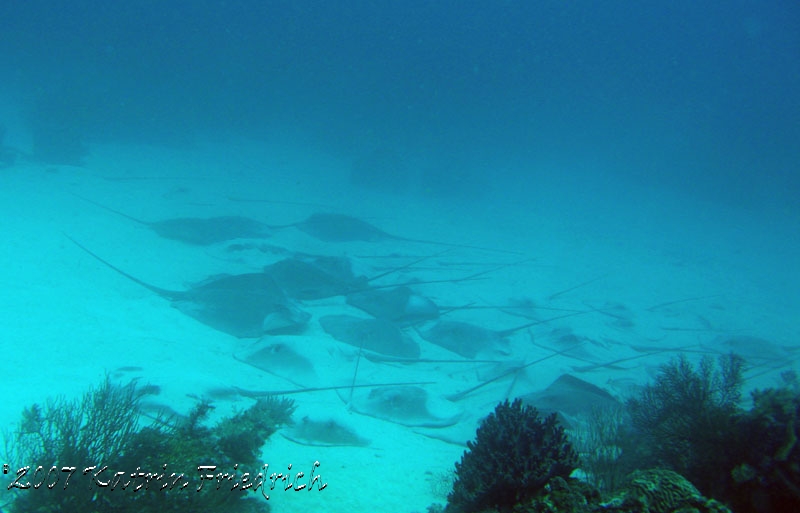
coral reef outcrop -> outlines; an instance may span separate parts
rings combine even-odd
[[[577,455],[568,440],[563,428],[559,425],[554,414],[542,419],[535,407],[525,406],[518,398],[512,404],[507,401],[500,403],[478,428],[475,441],[468,442],[468,449],[456,465],[456,477],[446,510],[449,513],[475,512],[493,508],[502,511],[510,511],[515,505],[526,502],[536,495],[554,477],[567,478],[577,465]]]

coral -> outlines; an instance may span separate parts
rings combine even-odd
[[[628,402],[636,436],[630,436],[630,446],[639,445],[638,460],[654,458],[656,463],[678,471],[698,486],[703,493],[728,501],[737,513],[785,510],[800,511],[800,431],[800,388],[795,373],[783,373],[784,383],[782,387],[752,392],[753,406],[749,412],[739,408],[742,362],[738,356],[720,357],[720,368],[716,369],[709,358],[703,359],[696,371],[683,357],[664,367],[654,384],[647,386],[639,397]]]
[[[636,471],[629,476],[627,484],[617,496],[607,503],[602,505],[602,511],[617,512],[666,513],[687,513],[691,512],[702,513],[731,513],[728,508],[716,501],[702,496],[692,483],[679,474],[669,470],[658,469]]]
[[[478,428],[475,441],[468,442],[468,449],[456,465],[456,480],[449,495],[446,509],[449,513],[458,512],[476,512],[494,508],[503,511],[509,511],[516,505],[526,502],[543,489],[550,480],[556,477],[568,477],[577,465],[577,456],[553,413],[542,421],[536,408],[523,405],[519,398],[511,404],[507,401],[500,403]]]
[[[696,370],[683,355],[663,366],[654,383],[646,386],[638,397],[630,399],[627,403],[635,436],[629,438],[635,447],[636,458],[667,467],[684,475],[708,494],[719,495],[727,486],[727,476],[718,469],[732,469],[739,454],[737,420],[741,412],[739,405],[744,361],[741,357],[733,354],[719,357],[719,369],[710,357],[703,357]]]
[[[536,513],[592,513],[596,511],[599,505],[600,495],[598,491],[589,484],[575,479],[565,479],[555,476],[545,487],[542,493],[536,496],[528,506],[519,509]]]
[[[45,407],[34,405],[25,409],[15,431],[5,436],[7,461],[35,466],[19,482],[10,506],[12,512],[58,513],[79,511],[90,513],[104,511],[148,513],[174,513],[194,511],[227,512],[247,512],[264,511],[269,507],[254,500],[243,500],[258,490],[230,489],[243,476],[235,471],[239,463],[249,471],[259,471],[257,451],[280,424],[289,421],[295,405],[292,401],[275,399],[259,400],[250,408],[212,427],[203,425],[213,405],[205,401],[198,403],[187,417],[158,418],[152,421],[141,416],[138,407],[140,399],[150,388],[137,388],[134,382],[125,386],[113,385],[107,377],[104,382],[89,391],[79,400],[50,400]],[[221,480],[205,484],[201,494],[196,491],[199,481],[198,465],[216,465],[215,475],[224,475]],[[55,464],[58,469],[69,464],[77,469],[67,486],[66,476],[57,470],[52,477],[47,471]],[[33,490],[26,487],[26,483],[51,483],[57,479],[56,486]],[[81,472],[88,467],[96,468],[87,474]],[[37,464],[43,469],[35,474]]]
[[[635,471],[625,478],[618,491],[607,501],[603,502],[600,492],[589,483],[573,478],[554,477],[529,501],[515,505],[513,509],[514,513],[731,513],[730,509],[718,501],[704,497],[692,484],[682,476],[672,471],[663,469],[652,469],[640,471]],[[428,513],[442,513],[442,509],[436,505],[431,505],[428,509]],[[474,511],[494,511],[476,509]]]
[[[730,488],[736,512],[777,511],[800,511],[800,451],[798,422],[800,418],[800,393],[794,383],[787,381],[786,386],[753,392],[753,408],[740,419],[741,438],[746,448],[746,455],[731,472],[731,478],[735,484]]]

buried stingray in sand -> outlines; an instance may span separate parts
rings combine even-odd
[[[164,289],[155,286],[141,280],[116,267],[73,239],[66,236],[78,247],[101,263],[125,277],[172,302],[172,306],[185,314],[206,325],[239,338],[256,338],[269,333],[293,332],[301,330],[310,318],[310,314],[302,310],[290,299],[282,291],[266,273],[250,273],[235,275],[225,275],[204,281],[187,290],[179,291]]]
[[[299,421],[281,430],[280,434],[291,441],[303,445],[323,447],[334,447],[345,446],[364,447],[370,445],[371,441],[360,436],[351,428],[331,418],[318,420],[306,416]]]
[[[410,427],[421,427],[440,428],[455,425],[462,417],[462,410],[451,403],[442,399],[431,397],[425,389],[418,386],[407,385],[405,386],[377,387],[371,389],[365,394],[359,392],[354,394],[351,389],[349,402],[343,395],[343,390],[338,391],[342,399],[346,401],[354,412]]]
[[[234,358],[241,362],[284,379],[298,386],[307,387],[319,386],[319,378],[311,361],[307,358],[293,349],[290,344],[283,342],[266,343],[266,338],[258,341],[243,350],[234,353]]]
[[[140,219],[76,194],[76,196],[98,207],[147,227],[163,238],[180,241],[189,244],[204,246],[235,239],[246,238],[255,239],[271,237],[272,231],[267,225],[256,220],[240,216],[225,216],[206,218],[177,218],[151,222]]]

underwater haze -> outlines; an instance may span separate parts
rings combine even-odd
[[[754,206],[776,200],[788,202],[799,193],[795,177],[800,133],[798,7],[791,2],[672,2],[668,5],[583,2],[325,2],[93,2],[82,0],[67,4],[40,2],[11,3],[2,8],[3,81],[15,94],[29,124],[50,122],[86,141],[115,140],[181,142],[201,134],[220,132],[264,139],[287,133],[304,133],[318,148],[348,158],[361,153],[392,152],[409,167],[424,166],[423,185],[447,193],[459,187],[531,187],[555,174],[603,175],[605,180],[629,180],[694,192],[711,198]]]
[[[423,511],[429,504],[445,504],[456,462],[482,419],[503,399],[546,397],[547,386],[577,377],[623,402],[657,375],[659,365],[681,354],[692,360],[736,352],[747,360],[745,391],[775,385],[798,371],[800,337],[800,5],[794,1],[404,1],[29,0],[0,3],[0,260],[5,379],[25,384],[0,410],[5,425],[15,425],[23,408],[55,396],[76,397],[107,376],[115,383],[150,383],[158,393],[147,399],[147,419],[166,412],[184,416],[202,399],[216,405],[211,421],[246,409],[260,392],[290,390],[297,406],[294,427],[272,436],[261,452],[277,471],[293,461],[305,471],[318,459],[329,487],[315,494],[277,494],[269,503],[277,512],[316,507],[329,511]],[[554,410],[572,420],[588,413],[589,389],[579,387],[553,400]],[[352,484],[381,472],[397,476],[371,489]]]

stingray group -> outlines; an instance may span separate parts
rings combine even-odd
[[[109,268],[166,299],[179,311],[213,328],[240,338],[256,338],[268,334],[296,332],[302,330],[310,318],[310,314],[302,310],[296,301],[313,300],[346,295],[349,302],[375,315],[375,319],[360,319],[349,316],[329,316],[321,320],[324,329],[339,341],[391,356],[412,358],[419,356],[419,346],[401,332],[398,326],[414,321],[434,319],[440,315],[435,303],[403,286],[387,289],[369,286],[370,279],[353,274],[350,261],[345,258],[303,255],[284,259],[267,266],[260,272],[215,276],[193,285],[188,290],[169,290],[148,283],[120,269],[70,237],[78,247]]]
[[[505,379],[513,380],[511,387],[519,385],[520,372],[555,356],[573,356],[586,338],[562,335],[557,340],[564,348],[532,361],[511,361],[509,338],[519,330],[590,311],[611,317],[618,325],[630,325],[632,315],[623,309],[609,307],[559,311],[553,318],[526,319],[524,324],[500,331],[441,317],[448,308],[421,294],[415,283],[375,285],[388,274],[410,269],[420,260],[373,277],[357,274],[349,258],[303,254],[270,247],[271,257],[259,272],[214,276],[181,290],[171,290],[152,285],[118,268],[73,239],[78,247],[107,267],[170,302],[177,310],[212,328],[239,338],[257,338],[248,347],[234,350],[233,357],[241,363],[292,383],[287,390],[244,390],[233,380],[214,393],[224,399],[235,393],[244,397],[338,391],[351,412],[414,428],[464,427],[466,398],[481,389]],[[361,219],[343,214],[315,213],[296,223],[277,225],[239,216],[200,218],[192,217],[145,221],[87,199],[99,207],[143,225],[160,236],[196,245],[210,245],[229,240],[269,238],[279,229],[295,229],[331,248],[337,243],[361,242],[378,243],[387,241],[486,250],[491,248],[393,235]],[[321,328],[330,339],[358,353],[352,378],[339,383],[324,382],[316,371],[324,369],[288,337],[263,336],[303,331],[310,318],[300,304],[336,297],[335,305],[348,305],[318,319]],[[386,362],[418,363],[425,361],[438,365],[464,363],[471,369],[486,357],[504,360],[490,362],[495,372],[473,378],[458,392],[442,398],[414,382],[391,383],[392,379],[380,379],[380,383],[356,384],[359,361],[374,374],[388,372]],[[563,375],[544,390],[524,396],[525,401],[545,411],[557,411],[566,418],[584,414],[597,405],[613,406],[619,403],[605,391],[572,376]],[[336,418],[308,416],[282,431],[285,437],[302,444],[316,446],[366,446],[371,442]],[[431,350],[434,345],[455,353],[451,360],[421,359],[423,349]],[[534,308],[530,302],[511,305],[529,315]],[[591,281],[549,295],[551,301]],[[336,358],[341,351],[313,352],[316,356]],[[477,278],[484,272],[459,280],[435,280],[451,282]],[[348,316],[357,309],[365,314]],[[266,242],[242,240],[242,244]],[[336,246],[336,252],[352,247]]]
[[[310,318],[310,314],[302,310],[275,282],[267,273],[249,273],[214,277],[197,284],[186,290],[170,290],[157,287],[131,275],[115,266],[70,237],[71,241],[88,254],[114,271],[170,301],[173,307],[200,322],[218,330],[240,338],[255,338],[272,333],[292,332],[302,329]]]
[[[292,227],[296,228],[310,236],[324,242],[380,242],[390,240],[462,248],[509,253],[516,253],[511,251],[441,241],[409,238],[390,234],[383,230],[358,218],[342,214],[324,213],[315,213],[301,221],[284,225],[269,225],[254,219],[240,216],[222,216],[207,218],[184,217],[153,221],[143,220],[93,200],[76,195],[82,199],[98,207],[147,227],[162,237],[196,245],[209,245],[234,239],[263,238],[270,237],[274,230]]]

